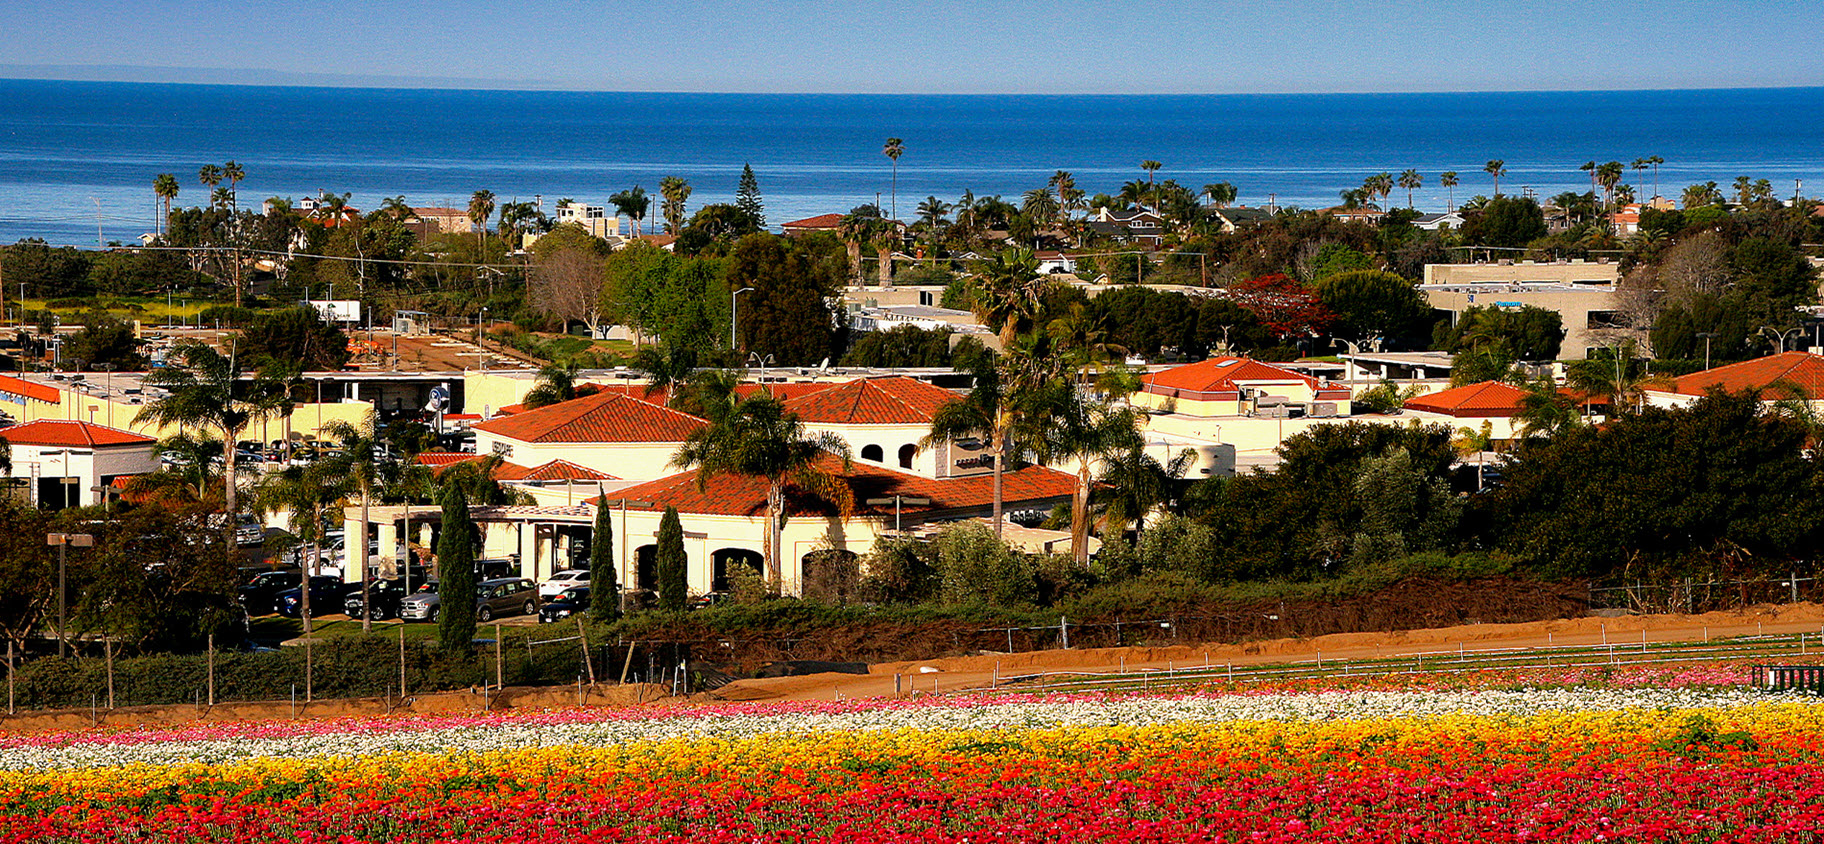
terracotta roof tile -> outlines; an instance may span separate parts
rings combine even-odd
[[[155,438],[124,430],[78,421],[54,420],[38,420],[0,430],[0,437],[15,445],[38,445],[86,447],[151,444],[156,442]]]
[[[1754,392],[1763,400],[1776,400],[1791,397],[1788,391],[1774,385],[1787,384],[1797,387],[1813,400],[1824,399],[1824,357],[1795,351],[1717,367],[1677,378],[1671,384],[1672,393],[1702,396],[1715,387],[1731,393]]]
[[[903,504],[903,514],[979,510],[992,506],[992,476],[987,474],[960,478],[933,479],[855,461],[843,476],[854,494],[856,515],[892,515],[894,505],[870,506],[865,501],[894,495],[930,499],[929,505]],[[654,506],[642,509],[660,510],[669,505],[684,513],[751,516],[765,513],[767,485],[763,478],[725,474],[712,477],[699,490],[696,471],[689,471],[615,491],[614,498],[648,501]],[[1043,503],[1069,497],[1075,489],[1076,477],[1053,469],[1031,466],[1003,473],[1003,502],[1008,509],[1030,503]],[[787,487],[787,515],[833,515],[836,511],[835,505],[816,496]],[[819,460],[819,468],[829,472],[840,472],[840,462],[832,455]]]
[[[1239,392],[1241,382],[1274,382],[1301,381],[1314,390],[1319,387],[1318,379],[1246,358],[1224,356],[1148,374],[1141,380],[1156,393],[1171,390],[1202,394]]]
[[[795,229],[832,229],[839,226],[844,215],[839,213],[830,213],[793,221],[782,224],[782,228]]]
[[[568,481],[581,480],[604,481],[621,480],[617,477],[562,459],[557,459],[531,469],[515,466],[516,474],[510,478],[503,472],[496,472],[495,479],[503,481]]]
[[[1526,394],[1525,390],[1510,384],[1494,381],[1483,382],[1456,387],[1406,400],[1404,408],[1459,417],[1513,418],[1521,411],[1521,400]]]
[[[476,424],[472,429],[524,442],[551,443],[656,443],[681,442],[705,423],[701,419],[633,397],[622,391],[606,390],[582,398]]]
[[[56,388],[10,376],[0,375],[0,395],[14,395],[51,403],[61,403],[61,391]]]
[[[898,376],[859,380],[786,399],[783,407],[798,415],[803,422],[813,424],[929,424],[939,408],[959,398],[955,393],[916,379]]]

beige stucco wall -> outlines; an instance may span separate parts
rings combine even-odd
[[[536,383],[534,374],[522,371],[513,373],[485,373],[475,370],[462,373],[464,405],[460,412],[479,414],[491,414],[506,406],[519,404]]]
[[[158,425],[133,421],[144,406],[109,399],[62,391],[61,403],[29,402],[20,421],[24,422],[42,419],[88,421],[161,439],[184,430],[179,426]],[[336,421],[360,426],[374,413],[372,403],[365,401],[332,402],[298,404],[289,417],[274,417],[253,423],[242,435],[242,439],[258,439],[265,443],[286,438],[287,432],[321,438],[321,428]],[[8,404],[9,411],[18,417],[17,406]]]
[[[677,473],[678,469],[670,465],[681,443],[605,444],[549,443],[527,443],[476,429],[476,452],[481,455],[500,454],[509,462],[528,467],[536,467],[557,459],[568,460],[579,465],[600,471],[622,480],[642,481],[655,479]]]
[[[1532,282],[1572,284],[1614,284],[1619,278],[1619,264],[1588,261],[1566,261],[1562,263],[1543,263],[1528,261],[1518,261],[1505,264],[1497,262],[1468,264],[1433,264],[1424,266],[1423,285]]]

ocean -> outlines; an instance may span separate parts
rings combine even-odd
[[[1792,196],[1800,179],[1816,194],[1824,185],[1824,88],[1361,95],[966,96],[678,94],[279,87],[0,80],[0,243],[29,237],[82,246],[137,237],[154,225],[153,178],[168,171],[180,179],[179,207],[208,201],[196,172],[204,164],[236,160],[248,173],[238,190],[243,207],[268,197],[352,192],[351,205],[370,210],[385,196],[404,195],[411,204],[465,207],[472,191],[489,188],[501,202],[541,198],[548,213],[560,196],[606,206],[608,195],[637,184],[656,196],[661,176],[680,175],[694,186],[690,206],[731,200],[743,165],[754,166],[770,225],[876,201],[894,205],[893,168],[881,149],[889,136],[904,139],[896,189],[898,213],[909,220],[927,195],[953,202],[964,190],[1016,200],[1057,170],[1069,170],[1088,193],[1115,192],[1149,159],[1163,163],[1156,177],[1195,187],[1224,180],[1239,186],[1241,203],[1325,207],[1373,173],[1418,169],[1425,181],[1413,200],[1420,210],[1442,210],[1448,198],[1437,174],[1458,171],[1457,202],[1492,191],[1484,162],[1505,159],[1504,194],[1589,189],[1582,162],[1661,157],[1659,192],[1675,199],[1687,183],[1715,180],[1726,188],[1738,176],[1770,179],[1778,195]],[[1627,172],[1644,197],[1652,193],[1654,174]],[[1389,202],[1404,206],[1407,192],[1397,188]]]

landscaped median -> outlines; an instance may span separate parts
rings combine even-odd
[[[1695,676],[1685,688],[1602,687],[1510,688],[1511,676],[1490,682],[1503,688],[1216,692],[1171,696],[1017,696],[833,702],[191,726],[171,729],[22,736],[0,740],[0,841],[79,840],[240,841],[845,841],[1387,841],[1804,840],[1824,824],[1824,746],[1817,728],[1824,706],[1813,699],[1756,693],[1735,681]]]

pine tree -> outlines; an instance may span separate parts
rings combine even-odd
[[[439,638],[442,648],[448,653],[467,653],[471,650],[476,628],[476,599],[475,560],[473,542],[475,530],[469,515],[466,497],[459,485],[450,485],[444,492],[442,498],[442,526],[437,548]]]
[[[612,510],[603,499],[598,505],[591,542],[590,566],[591,574],[591,602],[589,613],[592,620],[599,622],[612,622],[620,617],[618,580],[613,550]]]
[[[736,206],[751,218],[756,229],[765,229],[766,224],[762,199],[755,175],[750,164],[744,166],[736,196]]]
[[[687,586],[686,555],[681,524],[678,512],[674,507],[667,507],[662,517],[659,525],[655,558],[659,591],[659,605],[661,609],[675,611],[684,609],[687,596]]]

